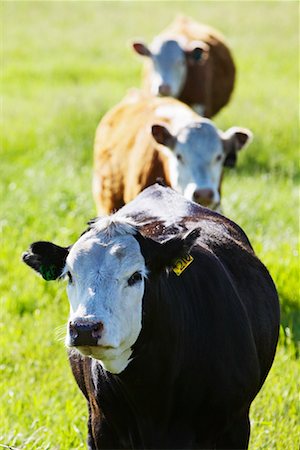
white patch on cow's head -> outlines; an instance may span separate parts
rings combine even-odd
[[[222,140],[217,129],[211,121],[207,119],[202,119],[198,122],[194,122],[189,125],[183,127],[176,135],[175,144],[172,149],[165,149],[168,156],[171,186],[176,190],[184,195],[188,199],[209,207],[214,209],[218,207],[220,202],[219,188],[223,169],[223,165],[226,155],[223,146]]]
[[[157,95],[177,97],[179,96],[185,82],[187,74],[187,67],[185,54],[183,48],[177,40],[162,40],[158,37],[151,45],[151,56],[153,68],[152,72],[150,75],[150,85],[151,93],[156,96]]]
[[[87,345],[77,348],[84,354],[100,360],[104,368],[113,373],[119,373],[125,369],[129,362],[132,353],[131,348],[136,341],[141,330],[142,316],[142,300],[144,292],[144,280],[146,276],[146,266],[138,243],[134,236],[136,229],[129,222],[105,218],[96,222],[89,231],[82,235],[71,249],[66,261],[65,272],[70,274],[70,279],[67,290],[70,303],[70,322],[79,321],[86,323],[101,323],[103,327],[101,335],[97,341],[96,345],[91,346]],[[66,345],[72,345],[69,331],[66,340]]]
[[[213,123],[207,120],[200,121],[182,129],[177,136],[177,142],[173,151],[175,158],[172,158],[172,165],[171,176],[172,180],[176,185],[176,189],[184,195],[187,199],[197,201],[197,192],[208,190],[212,190],[212,198],[205,201],[205,206],[216,207],[220,201],[220,196],[218,191],[222,173],[225,156],[222,143],[217,130]],[[199,203],[201,203],[200,196],[199,194]]]

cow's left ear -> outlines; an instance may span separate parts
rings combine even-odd
[[[142,237],[141,235],[137,235],[137,239],[140,245],[142,253],[145,259],[147,268],[150,270],[150,273],[157,273],[164,269],[173,267],[177,259],[183,257],[187,256],[190,252],[200,234],[200,229],[195,229],[184,235],[174,237],[162,243],[159,243],[149,238]]]
[[[32,244],[27,252],[23,252],[22,259],[24,263],[25,263],[37,272],[41,274],[43,278],[47,281],[51,280],[55,280],[61,276],[70,247],[61,247],[54,244],[50,242],[43,241],[39,241]]]
[[[236,163],[237,157],[237,152],[248,145],[252,141],[253,135],[249,129],[237,127],[232,127],[225,132],[221,134],[221,138],[223,143],[223,146],[226,157],[224,162],[224,166],[229,167],[234,167]]]

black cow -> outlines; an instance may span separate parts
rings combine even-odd
[[[66,343],[70,347],[69,358],[74,376],[88,403],[88,444],[90,449],[176,449],[247,449],[250,431],[249,410],[251,403],[259,391],[272,365],[278,337],[279,321],[279,306],[276,290],[268,271],[255,255],[247,237],[237,225],[219,214],[188,201],[170,188],[154,185],[147,189],[112,216],[95,220],[72,247],[63,248],[47,242],[36,242],[23,256],[24,262],[42,274],[45,279],[54,279],[65,275],[69,277],[68,291],[71,307]]]

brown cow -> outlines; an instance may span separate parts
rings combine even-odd
[[[222,35],[217,31],[205,25],[196,22],[189,18],[180,16],[165,30],[155,38],[149,48],[144,43],[137,41],[133,43],[133,48],[138,54],[149,57],[145,65],[144,82],[145,89],[153,95],[170,96],[177,98],[192,107],[196,112],[207,117],[213,117],[229,100],[234,87],[235,75],[235,67],[231,53],[226,44]]]
[[[159,97],[150,97],[138,91],[134,91],[103,117],[98,127],[95,138],[93,193],[99,214],[108,214],[131,200],[141,191],[155,182],[157,178],[162,178],[165,183],[184,195],[188,199],[217,210],[220,203],[220,186],[224,165],[231,166],[235,164],[236,154],[250,139],[252,133],[246,129],[234,127],[223,133],[208,119],[201,117],[186,105],[173,98]]]

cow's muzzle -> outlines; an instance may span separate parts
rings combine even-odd
[[[164,83],[160,85],[158,89],[158,92],[160,96],[170,96],[171,94],[171,87],[167,84]]]
[[[97,346],[98,342],[102,335],[103,326],[102,322],[91,322],[83,321],[79,319],[74,320],[69,322],[69,347],[86,346]]]

